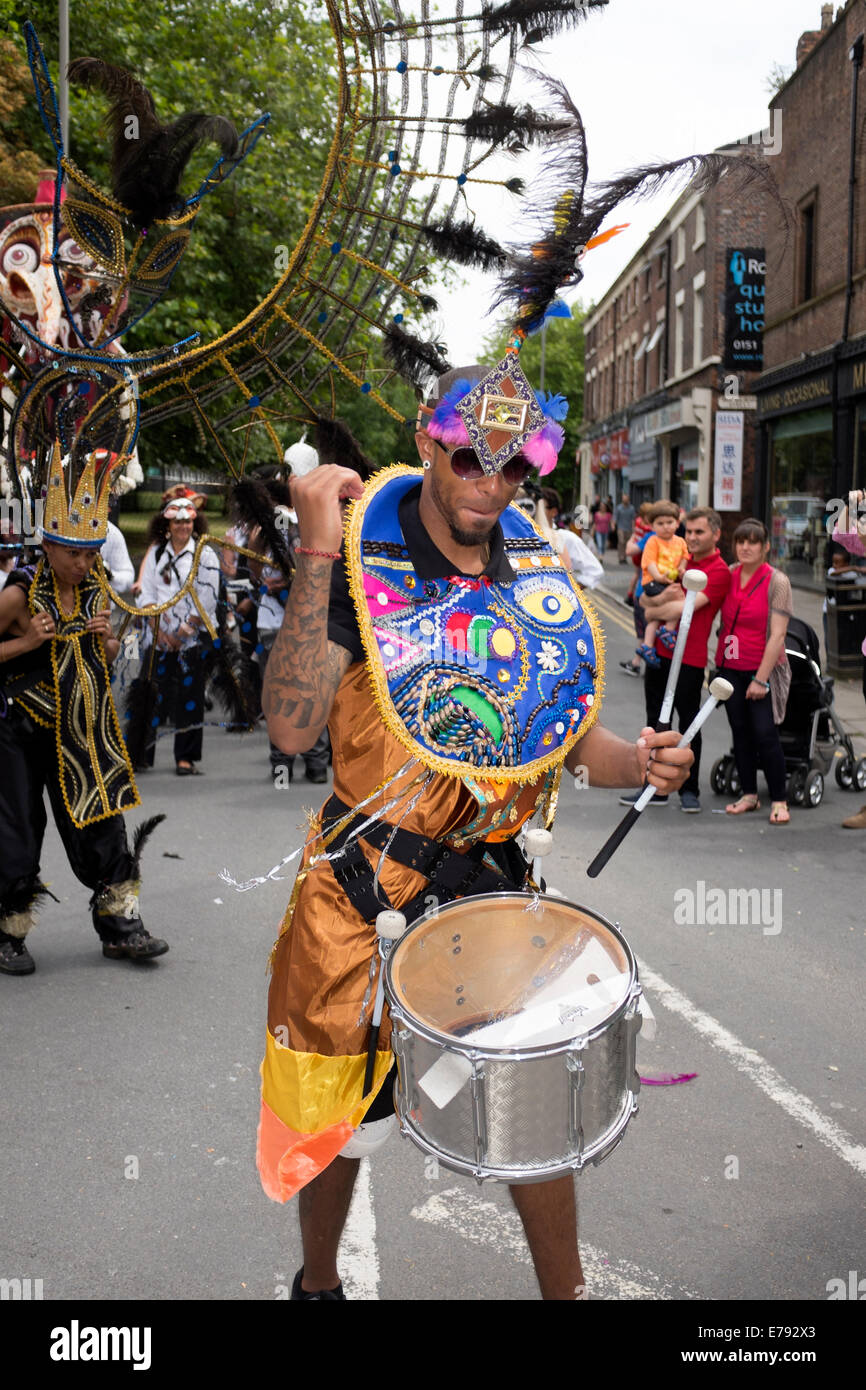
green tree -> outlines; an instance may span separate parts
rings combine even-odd
[[[123,339],[129,352],[172,343],[196,331],[206,343],[242,320],[270,290],[281,271],[280,260],[297,241],[318,188],[332,136],[338,77],[334,59],[334,42],[323,5],[297,0],[235,0],[229,5],[204,6],[200,0],[164,0],[160,5],[142,6],[127,0],[93,0],[72,9],[70,48],[72,56],[91,55],[135,70],[152,94],[163,121],[193,110],[227,115],[241,129],[266,109],[272,114],[268,132],[242,167],[203,203],[188,250],[162,303]],[[0,85],[0,104],[8,84],[13,97],[2,105],[9,164],[18,169],[15,199],[34,196],[30,170],[53,163],[53,154],[32,97],[16,106],[26,68],[22,24],[29,18],[40,36],[52,74],[57,77],[57,7],[53,0],[0,0],[0,21],[20,54],[13,78]],[[109,187],[106,97],[76,88],[70,99],[70,153],[73,161],[103,187]],[[369,456],[377,460],[405,454],[408,434],[339,378],[335,382],[338,406]],[[212,455],[189,414],[158,423],[143,434],[140,447],[143,464],[172,460],[207,468]],[[216,158],[215,147],[204,146],[195,153],[181,187],[193,191]],[[412,392],[395,381],[382,392],[403,412],[414,414]],[[385,361],[373,334],[358,340],[381,379]],[[250,461],[273,460],[273,447],[264,430],[255,435]],[[275,427],[287,444],[300,435],[300,426],[287,418]]]

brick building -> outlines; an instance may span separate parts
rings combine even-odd
[[[755,436],[753,384],[761,367],[766,225],[777,214],[763,186],[744,187],[730,175],[706,193],[687,188],[586,320],[584,427],[581,449],[581,499],[587,504],[595,494],[615,496],[627,489],[635,503],[667,495],[685,506],[714,505],[723,513],[726,537],[754,505]]]
[[[781,192],[795,213],[788,234],[773,220],[767,226],[767,292],[763,374],[755,385],[759,429],[758,514],[768,520],[773,536],[772,560],[788,571],[794,583],[822,588],[826,565],[827,506],[853,486],[866,486],[866,129],[866,94],[862,70],[866,7],[863,0],[850,0],[835,13],[831,4],[821,6],[821,27],[802,35],[796,49],[797,68],[770,103],[770,124],[775,156],[772,163]]]

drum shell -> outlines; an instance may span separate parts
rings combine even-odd
[[[626,999],[604,1022],[584,1036],[562,1044],[516,1049],[465,1048],[407,1012],[391,995],[392,1039],[398,1066],[397,1104],[403,1130],[423,1149],[457,1172],[516,1183],[542,1181],[604,1158],[617,1145],[635,1108],[640,1084],[635,1067],[636,1037],[640,1027],[639,990],[632,954],[615,929],[593,914],[617,939],[628,955],[632,974]],[[432,1066],[449,1053],[473,1068],[471,1076],[440,1110],[417,1083]]]

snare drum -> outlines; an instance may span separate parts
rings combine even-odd
[[[392,1041],[398,1064],[397,1100],[402,1130],[422,1149],[456,1172],[513,1183],[542,1181],[602,1160],[617,1145],[636,1107],[640,1083],[634,1066],[640,993],[634,956],[616,928],[592,911],[552,897],[502,893],[463,899],[421,917],[389,952],[384,979],[393,1023]]]

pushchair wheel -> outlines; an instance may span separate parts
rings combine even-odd
[[[723,756],[714,762],[710,775],[710,783],[711,789],[715,794],[720,796],[725,794],[726,788],[726,779],[728,756]]]
[[[787,798],[790,804],[804,805],[807,770],[801,767],[794,770],[789,776],[787,786]]]
[[[852,788],[861,791],[866,790],[866,757],[862,757],[854,764]]]
[[[741,779],[735,762],[732,758],[726,771],[725,784],[725,790],[727,794],[737,798],[740,796],[742,789]]]
[[[824,778],[820,771],[812,770],[807,774],[804,787],[804,799],[803,803],[807,809],[815,808],[821,803],[824,793]]]
[[[854,771],[853,760],[848,754],[840,758],[837,758],[834,770],[835,778],[838,786],[846,790],[852,789],[854,780]]]

